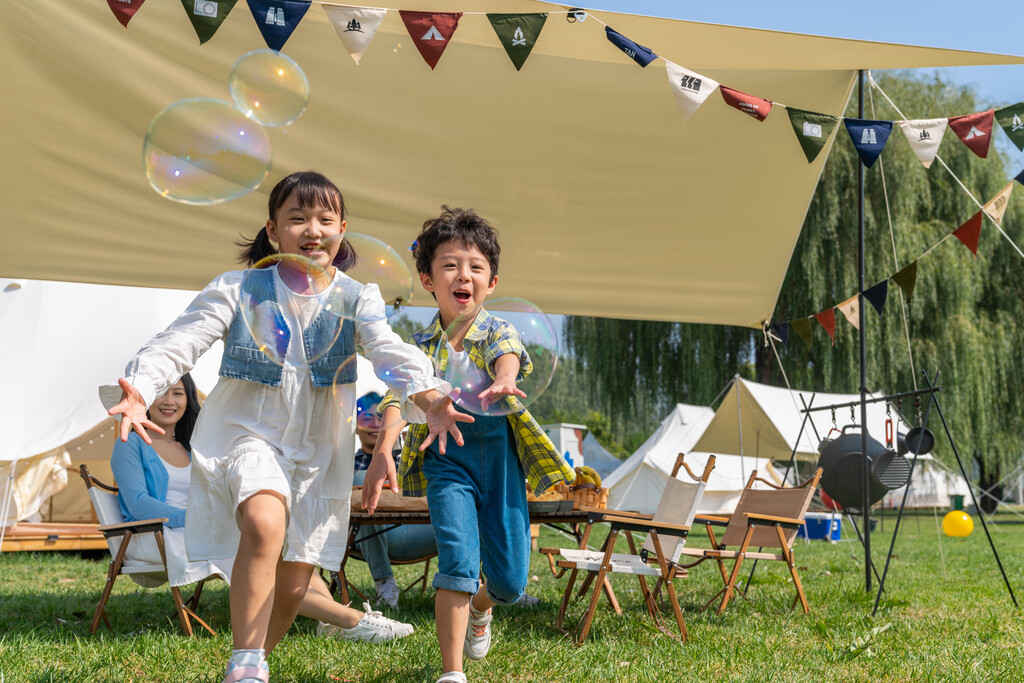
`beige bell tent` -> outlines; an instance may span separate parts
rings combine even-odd
[[[318,2],[312,6],[284,47],[310,78],[311,97],[304,115],[287,128],[269,130],[274,164],[258,192],[217,206],[189,206],[164,199],[149,187],[142,168],[142,145],[150,120],[168,105],[190,97],[229,99],[227,80],[238,57],[265,44],[245,3],[239,2],[210,41],[200,46],[182,3],[147,1],[124,29],[104,2],[38,1],[6,3],[0,29],[0,83],[10,102],[0,110],[0,156],[5,165],[0,194],[6,217],[0,276],[187,289],[198,289],[233,263],[238,234],[252,235],[265,219],[266,195],[276,178],[312,166],[332,177],[347,194],[351,230],[373,234],[405,254],[418,226],[444,203],[472,206],[499,226],[504,243],[499,296],[525,297],[551,313],[757,326],[770,317],[806,210],[832,142],[850,144],[841,125],[815,162],[808,164],[781,105],[760,124],[713,95],[685,123],[676,107],[662,60],[642,69],[606,40],[604,23],[673,62],[736,89],[793,107],[831,114],[843,112],[858,70],[1024,63],[1024,58],[820,37],[602,12],[570,24],[563,5],[525,0],[407,0],[401,9],[463,12],[456,32],[435,70],[424,64],[397,12],[390,10],[358,66],[349,57]],[[534,50],[520,72],[515,70],[483,12],[549,12]]]

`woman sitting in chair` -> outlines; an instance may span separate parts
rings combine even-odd
[[[116,439],[111,459],[111,467],[119,489],[118,498],[125,521],[165,518],[164,533],[169,581],[172,586],[187,585],[216,574],[230,582],[231,567],[228,562],[187,562],[184,541],[185,512],[188,498],[191,466],[190,441],[200,407],[193,379],[187,374],[162,396],[154,401],[147,413],[149,419],[165,430],[165,434],[150,433],[152,447],[133,432],[126,443]],[[337,603],[330,594],[322,579],[314,572],[298,614],[321,621],[317,632],[345,640],[381,642],[405,637],[413,632],[413,626],[386,618],[379,612],[371,611],[367,604],[365,613]],[[159,551],[152,535],[139,539],[142,543],[133,542],[127,556],[140,561],[161,564]]]

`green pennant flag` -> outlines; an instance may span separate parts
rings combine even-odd
[[[813,162],[825,145],[838,121],[838,117],[792,108],[786,108],[795,133],[809,163]]]
[[[1024,151],[1024,101],[1019,103],[1002,108],[995,111],[995,118],[1009,138],[1019,150]]]
[[[909,300],[911,298],[915,287],[917,274],[917,260],[910,264],[894,275],[891,278],[902,290]]]
[[[511,14],[492,14],[488,13],[487,17],[506,52],[517,70],[521,69],[532,50],[547,18],[547,13]]]
[[[810,347],[813,337],[812,327],[809,318],[802,318],[790,321],[790,325],[797,333],[808,347]]]
[[[235,5],[236,0],[180,0],[197,35],[201,44],[210,40],[217,31]]]

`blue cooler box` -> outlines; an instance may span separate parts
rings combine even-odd
[[[805,525],[797,532],[800,537],[812,539],[822,539],[832,541],[836,541],[840,540],[840,514],[813,512],[809,512],[805,514]]]

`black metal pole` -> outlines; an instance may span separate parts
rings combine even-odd
[[[987,526],[984,515],[978,502],[955,443],[943,413],[937,396],[934,396],[934,402],[944,429],[953,452],[976,509],[979,513],[983,528],[993,554],[1015,607],[1019,606]],[[932,387],[932,383],[925,371],[921,371],[928,385]]]
[[[859,235],[858,248],[859,292],[858,297],[860,382],[861,412],[861,436],[863,507],[863,544],[865,555],[865,577],[866,591],[870,593],[872,589],[872,570],[870,536],[870,478],[867,442],[868,437],[866,407],[866,336],[863,297],[862,293],[865,288],[865,195],[864,164],[858,159],[858,225]],[[858,117],[864,119],[864,70],[858,70]]]

